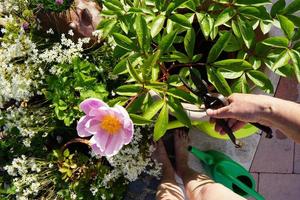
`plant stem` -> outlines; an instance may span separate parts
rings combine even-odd
[[[188,63],[186,64],[172,64],[168,70],[168,72],[169,72],[175,68],[178,67],[185,67],[200,66],[206,66],[206,63]]]
[[[61,151],[63,152],[67,147],[69,145],[75,143],[80,143],[85,144],[89,146],[90,146],[90,143],[88,139],[78,138],[74,138],[76,139],[73,139],[68,142],[61,147]]]

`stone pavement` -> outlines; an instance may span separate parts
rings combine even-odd
[[[296,144],[291,140],[287,138],[278,130],[274,130],[274,137],[270,140],[262,137],[260,141],[250,170],[255,177],[258,183],[258,191],[268,200],[300,200],[300,144]],[[300,102],[300,86],[296,80],[281,78],[277,87],[275,95],[276,97],[296,102]]]

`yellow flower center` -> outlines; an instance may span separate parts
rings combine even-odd
[[[100,127],[106,131],[108,133],[112,135],[117,134],[120,130],[122,126],[121,125],[121,121],[120,123],[119,119],[112,115],[109,115],[105,116],[102,120],[100,124]]]

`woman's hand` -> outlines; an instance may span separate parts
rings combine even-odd
[[[244,126],[248,122],[256,122],[268,126],[269,124],[265,119],[265,117],[271,110],[272,97],[267,96],[263,95],[245,94],[232,94],[228,99],[229,105],[215,110],[209,109],[207,110],[207,114],[211,117],[211,121],[214,122],[214,118],[221,118],[228,119],[228,124],[230,128],[234,131],[238,130]],[[220,133],[225,134],[224,130],[216,123],[215,130]]]

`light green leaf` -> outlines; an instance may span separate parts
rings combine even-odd
[[[211,30],[213,27],[212,28],[210,21],[212,21],[208,19],[212,18],[208,15],[204,15],[203,19],[201,20],[200,27],[203,34],[206,40],[207,40],[210,34]]]
[[[176,31],[173,31],[168,34],[164,36],[163,37],[159,45],[160,51],[161,49],[161,54],[162,54],[168,51],[169,49],[172,45],[176,37],[177,33]]]
[[[190,94],[182,90],[175,88],[170,88],[167,92],[167,94],[172,96],[176,98],[178,98],[184,101],[186,101],[190,103],[195,104],[197,103],[197,99],[195,98]]]
[[[139,115],[134,114],[130,114],[130,117],[135,125],[143,125],[152,123],[152,120],[147,119]]]
[[[232,91],[235,93],[249,93],[250,91],[249,86],[246,79],[246,75],[244,73],[240,78],[235,81],[232,86]]]
[[[271,4],[270,0],[250,0],[252,1],[246,0],[236,0],[235,3],[235,4],[240,5],[245,5],[258,6],[262,5]]]
[[[227,69],[235,71],[243,71],[247,69],[252,69],[252,65],[248,62],[246,60],[240,59],[225,59],[227,60],[223,60],[215,62],[212,64],[214,67],[218,67]]]
[[[152,77],[152,68],[157,65],[158,60],[160,57],[160,50],[157,50],[154,54],[150,55],[144,62],[141,68],[142,68],[142,71],[144,80],[150,80]]]
[[[263,34],[267,34],[269,31],[270,33],[270,31],[272,27],[272,23],[266,22],[261,20],[260,23],[260,28]]]
[[[176,99],[171,96],[169,96],[168,103],[171,109],[170,109],[173,114],[174,114],[177,119],[188,127],[191,127],[191,122],[186,112],[181,104],[181,102],[177,99]]]
[[[220,68],[218,69],[219,71],[225,79],[235,79],[240,77],[244,72],[245,71],[236,71],[223,68]]]
[[[113,36],[114,39],[117,44],[118,45],[123,48],[128,50],[132,50],[134,48],[134,44],[132,40],[126,36],[123,35],[119,33],[114,33]]]
[[[117,94],[127,96],[133,96],[142,91],[142,86],[140,85],[135,84],[133,85],[122,85],[118,87],[115,91]]]
[[[163,106],[164,105],[164,101],[165,100],[161,99],[157,101],[156,101],[148,107],[145,111],[143,115],[143,117],[149,120],[152,119]]]
[[[176,128],[185,127],[185,125],[179,121],[178,120],[174,120],[174,121],[169,122],[167,128],[167,130],[175,129]]]
[[[287,64],[288,64],[288,63],[290,59],[289,50],[287,49],[283,51],[278,55],[278,56],[277,60],[274,63],[272,67],[273,70],[275,70]]]
[[[232,20],[231,23],[231,27],[235,36],[238,38],[241,38],[242,37],[241,34],[240,30],[236,21],[234,20]]]
[[[144,82],[142,78],[141,78],[139,74],[136,70],[128,58],[127,61],[127,69],[129,73],[133,79],[140,83],[143,83]]]
[[[230,87],[225,79],[220,72],[212,67],[207,67],[207,72],[209,81],[214,85],[218,92],[219,92],[225,96],[229,96],[232,92]]]
[[[235,52],[241,49],[241,45],[239,41],[237,40],[236,36],[232,35],[229,41],[224,49],[225,52]]]
[[[164,25],[166,17],[162,15],[158,15],[153,21],[151,27],[151,35],[153,39],[162,29]]]
[[[250,49],[252,45],[255,38],[255,34],[253,30],[251,25],[240,19],[239,20],[238,26],[242,37],[247,48]]]
[[[168,106],[166,102],[165,102],[163,107],[158,117],[154,126],[154,141],[157,141],[166,133],[169,119],[168,112]]]
[[[227,7],[229,8],[224,9],[218,16],[216,20],[214,25],[217,26],[223,25],[224,24],[230,20],[235,14],[235,12],[232,7]]]
[[[225,32],[225,33],[221,35],[217,41],[210,50],[208,55],[207,62],[210,63],[215,61],[219,56],[223,50],[226,46],[230,39],[232,34],[230,33],[232,32]]]
[[[136,27],[136,32],[138,41],[140,48],[144,50],[145,51],[147,51],[149,46],[150,46],[150,42],[149,31],[147,25],[147,23],[145,19],[142,15],[138,14],[136,17],[135,23]]]
[[[106,8],[112,11],[121,11],[121,8],[117,5],[119,4],[115,5],[114,3],[108,1],[104,1],[103,3]]]
[[[247,74],[248,78],[256,85],[263,90],[268,93],[273,93],[273,87],[272,83],[266,75],[262,72],[255,70],[251,70],[247,72]]]
[[[193,28],[192,28],[188,30],[185,36],[184,40],[184,44],[185,50],[187,53],[190,59],[193,57],[194,50],[196,38],[195,32]]]
[[[276,37],[271,37],[266,39],[262,41],[263,44],[268,46],[280,48],[287,48],[289,44],[289,40],[287,38],[280,36],[274,36]]]
[[[288,39],[292,39],[293,35],[294,35],[294,31],[295,27],[293,22],[288,19],[287,17],[280,15],[277,16],[277,17],[280,23],[282,29],[284,33],[288,38]]]
[[[141,110],[142,106],[143,106],[144,100],[146,96],[145,94],[140,94],[127,108],[128,113],[136,113]]]
[[[127,60],[123,59],[121,59],[121,61],[117,64],[113,70],[113,74],[117,75],[119,74],[123,74],[127,72]],[[128,58],[130,61],[132,63],[141,55],[137,53],[136,53],[128,57]]]
[[[293,49],[290,53],[291,57],[293,63],[292,64],[294,69],[293,69],[297,79],[300,84],[300,53],[298,51],[294,50]]]
[[[189,29],[189,28],[193,27],[192,26],[189,21],[188,18],[187,19],[184,15],[180,14],[174,14],[168,18],[170,19],[174,22],[177,23],[182,26]]]
[[[70,154],[70,153],[69,149],[65,149],[67,150],[64,150],[63,155],[66,159]]]

